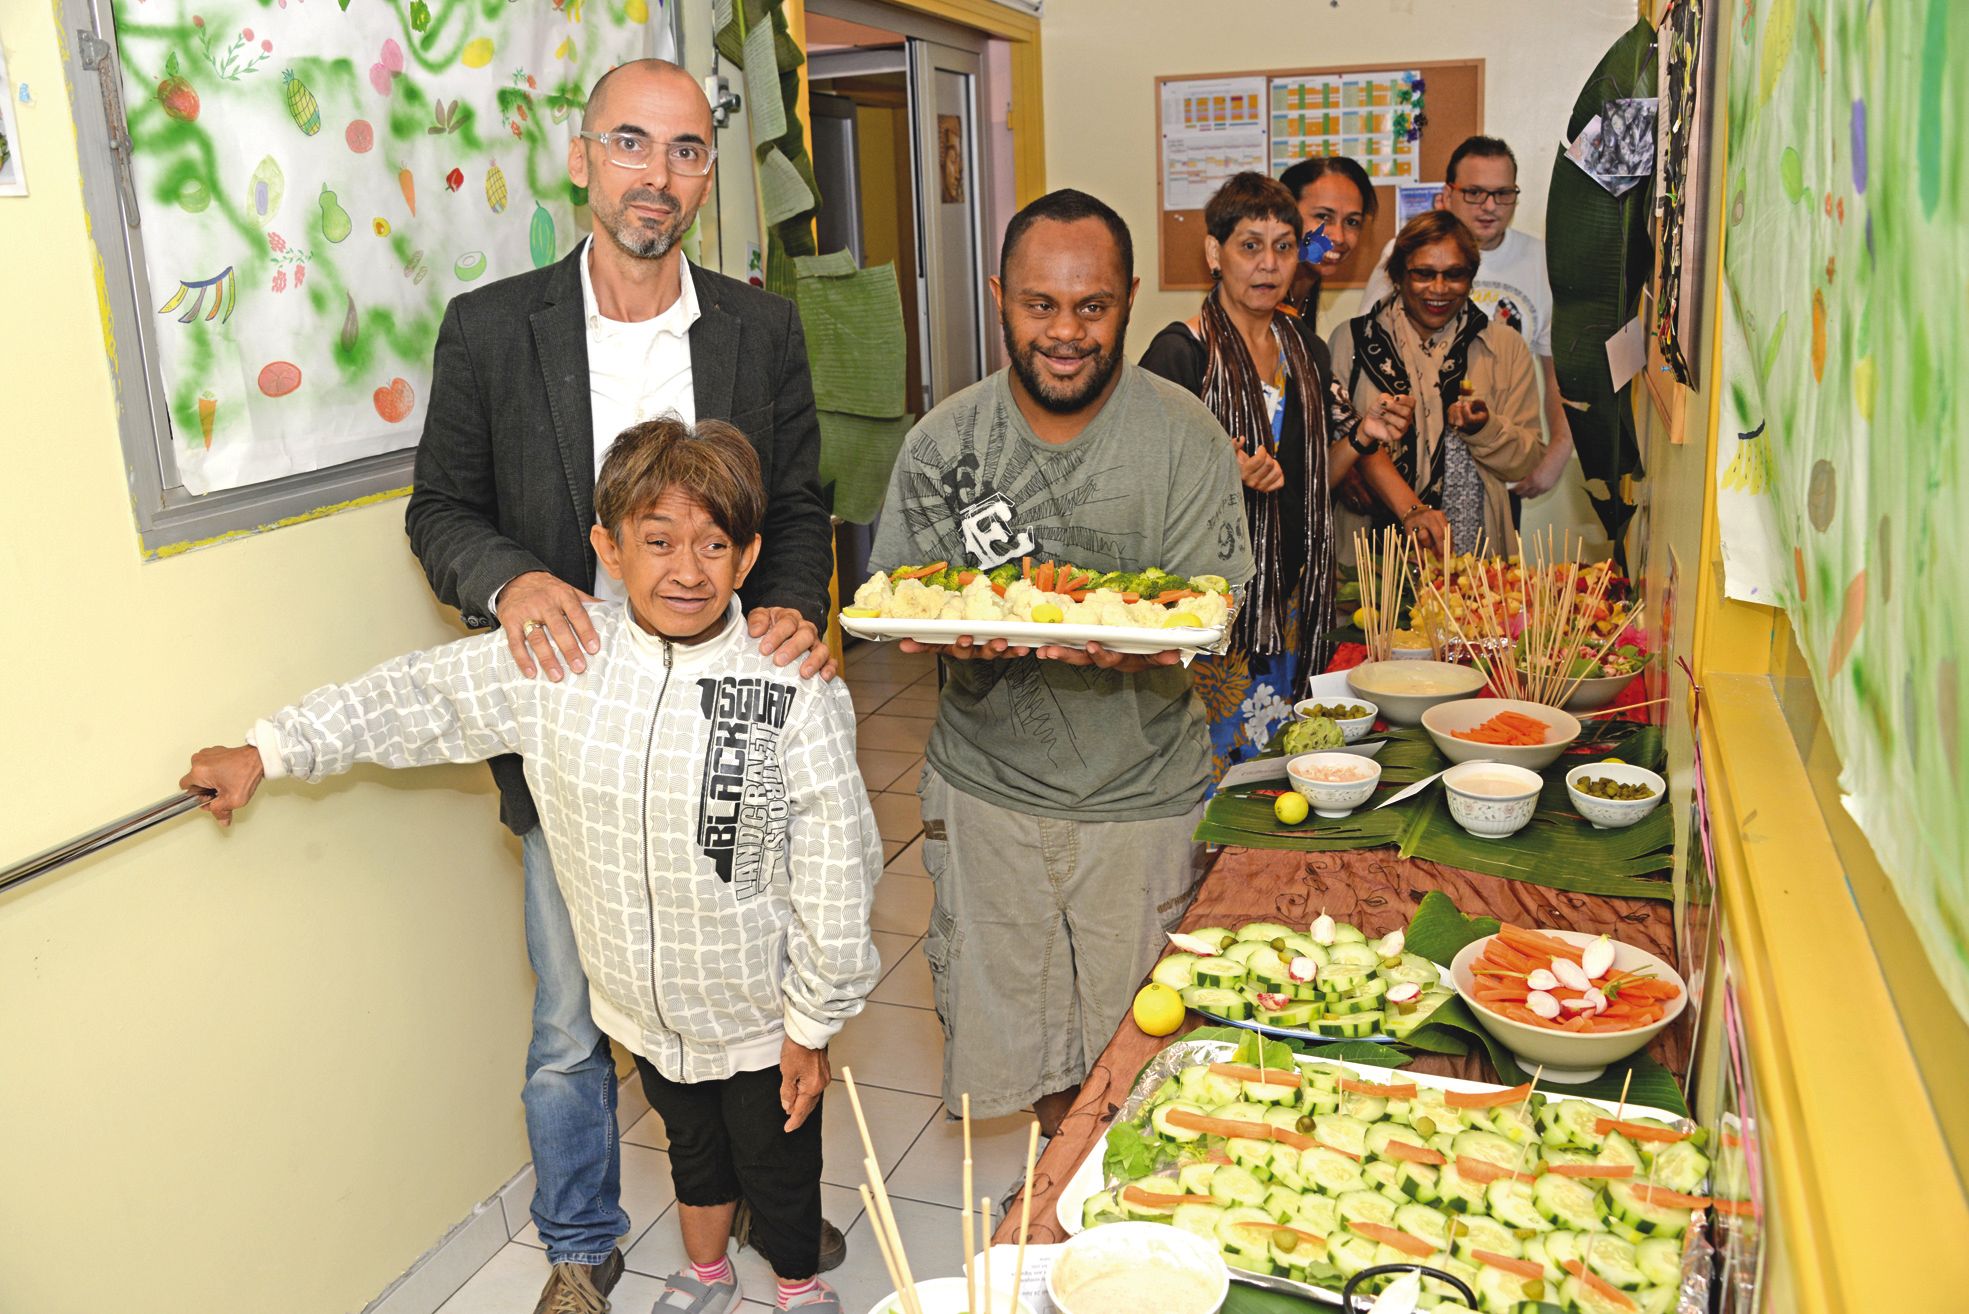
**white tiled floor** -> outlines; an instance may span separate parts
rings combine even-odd
[[[934,660],[885,645],[850,649],[846,677],[860,721],[858,761],[881,827],[887,864],[872,920],[883,976],[863,1013],[846,1026],[831,1052],[837,1079],[825,1103],[823,1193],[826,1214],[848,1237],[848,1259],[828,1276],[850,1314],[869,1309],[891,1289],[854,1189],[865,1181],[862,1147],[839,1071],[852,1067],[913,1267],[919,1276],[960,1272],[961,1130],[944,1112],[939,1098],[943,1042],[922,945],[934,896],[922,859],[916,790],[936,703]],[[663,1126],[650,1112],[624,1135],[623,1198],[633,1229],[623,1243],[629,1269],[610,1299],[617,1314],[646,1314],[662,1288],[661,1278],[682,1263]],[[548,1272],[545,1254],[530,1223],[443,1306],[440,1314],[530,1314]],[[996,1202],[1008,1193],[1021,1174],[1030,1118],[1022,1115],[973,1124],[974,1187]],[[771,1308],[772,1274],[753,1250],[734,1257],[748,1309]]]

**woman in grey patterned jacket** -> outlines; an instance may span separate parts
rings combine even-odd
[[[749,641],[733,595],[756,559],[765,499],[756,455],[738,431],[716,420],[691,427],[672,417],[633,426],[616,440],[597,479],[594,544],[605,569],[624,581],[628,605],[592,611],[602,642],[585,670],[556,683],[523,677],[497,631],[392,660],[346,684],[325,687],[256,724],[246,747],[201,750],[183,784],[214,793],[206,807],[223,825],[267,777],[319,780],[363,762],[402,767],[521,754],[574,926],[597,1025],[634,1053],[652,1102],[666,1123],[689,1268],[674,1275],[656,1309],[721,1314],[740,1299],[724,1246],[740,1192],[754,1209],[754,1236],[780,1281],[780,1306],[828,1314],[839,1306],[815,1276],[820,1225],[820,1100],[830,1076],[825,1048],[876,982],[878,961],[867,923],[882,847],[854,756],[855,716],[845,687],[777,666]]]

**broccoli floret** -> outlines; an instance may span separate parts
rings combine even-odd
[[[1021,574],[1019,565],[1011,562],[1006,562],[989,571],[987,577],[992,584],[1007,585],[1019,579]]]
[[[1143,578],[1139,573],[1124,571],[1113,571],[1099,578],[1092,587],[1120,592],[1129,592],[1138,593],[1142,592]]]
[[[1140,591],[1145,598],[1152,598],[1167,593],[1185,591],[1190,589],[1189,581],[1183,577],[1163,574],[1158,572],[1154,577],[1146,578]]]
[[[1158,567],[1151,566],[1140,572],[1141,578],[1145,581],[1163,578],[1167,577],[1167,573]]]

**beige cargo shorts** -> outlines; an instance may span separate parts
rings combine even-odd
[[[1129,1011],[1135,993],[1184,915],[1207,867],[1206,847],[1191,840],[1204,806],[1177,816],[1142,821],[1086,822],[1041,817],[1002,808],[957,789],[926,764],[921,786],[924,862],[936,890],[925,950],[933,975],[935,1002],[945,1033],[943,1099],[953,1113],[968,1091],[973,1117],[990,1118],[1018,1112],[1044,1095],[1078,1086]]]

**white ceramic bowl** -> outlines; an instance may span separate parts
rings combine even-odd
[[[1647,663],[1644,659],[1640,668],[1627,675],[1595,677],[1581,680],[1573,692],[1561,704],[1566,710],[1575,712],[1601,710],[1612,704],[1629,684],[1646,670]]]
[[[1569,798],[1582,817],[1597,829],[1623,828],[1637,823],[1658,807],[1665,797],[1666,781],[1655,772],[1629,764],[1600,762],[1579,765],[1568,771],[1565,780]],[[1650,798],[1631,800],[1605,799],[1583,793],[1577,788],[1577,781],[1588,778],[1614,780],[1620,783],[1644,785],[1655,791]]]
[[[1420,724],[1426,711],[1438,705],[1475,696],[1487,683],[1482,673],[1475,668],[1437,661],[1404,660],[1363,663],[1347,671],[1348,685],[1355,695],[1375,701],[1382,716],[1393,724],[1410,725]]]
[[[1161,1314],[1210,1314],[1220,1308],[1229,1291],[1229,1272],[1215,1243],[1167,1224],[1144,1222],[1116,1222],[1085,1230],[1067,1241],[1056,1254],[1048,1276],[1048,1295],[1059,1314],[1077,1314],[1072,1303],[1074,1289],[1091,1275],[1113,1269],[1127,1271],[1151,1262],[1195,1274],[1204,1281],[1207,1295],[1194,1306],[1177,1309],[1161,1300],[1141,1308]]]
[[[1469,698],[1429,708],[1422,714],[1421,723],[1445,757],[1456,763],[1484,759],[1536,770],[1548,766],[1581,735],[1581,723],[1569,713],[1547,705],[1511,699]],[[1521,747],[1480,743],[1456,737],[1453,731],[1468,731],[1507,710],[1544,722],[1549,729],[1542,745]]]
[[[1444,772],[1443,781],[1452,818],[1470,834],[1484,838],[1503,838],[1515,833],[1529,823],[1535,812],[1543,786],[1543,779],[1534,771],[1504,763],[1466,761]],[[1509,795],[1472,791],[1466,784],[1474,777],[1503,778],[1517,785],[1517,791]]]
[[[914,1289],[924,1314],[969,1314],[971,1307],[965,1277],[957,1276],[930,1279],[917,1282]],[[991,1293],[990,1314],[1033,1314],[1030,1305],[1016,1294],[1008,1273],[1003,1281],[995,1281]],[[870,1309],[869,1314],[902,1314],[902,1303],[894,1292]]]
[[[1616,941],[1614,967],[1618,971],[1643,971],[1679,986],[1680,992],[1657,1023],[1624,1031],[1587,1034],[1531,1026],[1504,1018],[1471,996],[1474,977],[1472,966],[1493,937],[1483,937],[1464,947],[1451,962],[1452,983],[1488,1031],[1510,1050],[1527,1071],[1543,1064],[1542,1082],[1577,1083],[1596,1079],[1607,1066],[1643,1049],[1658,1033],[1677,1019],[1687,1004],[1687,983],[1663,960],[1643,949]],[[1598,937],[1586,933],[1547,930],[1540,933],[1583,947]]]
[[[1429,661],[1435,659],[1434,649],[1428,647],[1416,648],[1392,647],[1391,652],[1391,660],[1400,661]]]
[[[1343,818],[1371,797],[1380,778],[1382,768],[1376,760],[1356,754],[1330,751],[1305,754],[1292,758],[1287,764],[1288,776],[1294,789],[1304,797],[1317,815],[1329,818]],[[1302,773],[1314,767],[1339,767],[1357,775],[1358,779],[1343,781],[1324,781],[1313,779]]]
[[[1365,699],[1357,698],[1336,699],[1315,697],[1299,701],[1293,709],[1297,719],[1311,719],[1311,709],[1320,705],[1331,706],[1340,705],[1365,707],[1367,714],[1360,717],[1336,719],[1336,723],[1342,732],[1345,743],[1354,743],[1364,737],[1372,728],[1379,711],[1377,705]]]

